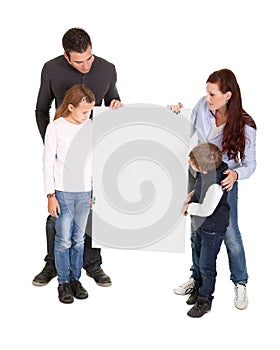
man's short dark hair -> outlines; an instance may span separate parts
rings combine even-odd
[[[86,51],[89,45],[91,47],[92,45],[90,37],[86,31],[80,28],[70,28],[64,35],[62,39],[62,44],[65,52],[70,59],[70,54],[71,52],[75,52],[82,53]]]

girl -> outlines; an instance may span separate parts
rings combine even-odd
[[[81,299],[87,298],[88,294],[79,281],[83,262],[84,234],[88,216],[90,211],[92,187],[91,180],[91,165],[88,161],[81,173],[84,175],[77,178],[77,164],[73,164],[73,161],[69,161],[69,150],[74,148],[75,153],[79,155],[81,142],[75,144],[75,139],[82,128],[91,128],[91,121],[89,117],[94,106],[95,98],[91,90],[84,85],[80,84],[76,84],[67,91],[61,104],[58,108],[55,115],[54,121],[49,124],[46,130],[43,163],[44,161],[44,175],[45,189],[48,200],[48,213],[56,218],[55,228],[56,232],[54,247],[55,262],[58,278],[58,298],[63,303],[72,303],[74,298]]]

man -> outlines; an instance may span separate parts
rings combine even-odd
[[[82,28],[70,28],[64,35],[62,39],[62,43],[64,50],[64,54],[53,59],[44,64],[41,75],[41,83],[38,95],[35,114],[39,131],[44,142],[46,128],[50,121],[50,108],[54,99],[56,109],[61,103],[65,93],[71,86],[77,83],[82,83],[89,87],[93,92],[95,96],[95,106],[100,106],[103,100],[105,105],[112,109],[116,109],[122,106],[116,86],[117,77],[115,67],[113,64],[97,56],[92,54],[92,44],[89,36]],[[89,217],[85,238],[84,257],[83,266],[86,271],[88,276],[92,277],[99,286],[111,286],[111,280],[109,276],[105,274],[101,267],[102,261],[100,248],[92,248],[91,229],[91,217]],[[42,271],[33,279],[32,283],[36,286],[43,286],[56,276],[54,253],[55,225],[55,217],[48,216],[46,224],[47,246],[47,255],[45,259],[46,264]]]

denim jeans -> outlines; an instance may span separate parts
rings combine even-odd
[[[88,218],[86,230],[84,250],[83,265],[84,269],[88,271],[92,272],[96,270],[100,267],[102,263],[101,250],[100,248],[92,248],[92,223],[91,225],[92,219],[92,211],[90,211]],[[48,216],[46,223],[47,252],[47,254],[44,260],[48,263],[55,265],[54,248],[54,244],[56,232],[55,226],[56,218],[52,216]]]
[[[235,284],[238,283],[245,284],[248,282],[248,278],[245,253],[242,239],[241,234],[239,230],[238,223],[238,182],[235,182],[233,187],[228,193],[228,202],[230,206],[230,218],[228,227],[224,238],[224,242],[226,246],[229,261],[229,265],[231,274],[230,278]]]
[[[84,242],[85,229],[90,208],[91,192],[72,192],[56,191],[56,195],[60,208],[60,213],[58,218],[56,219],[55,226],[56,231],[54,247],[55,264],[58,276],[58,283],[60,284],[68,282],[69,283],[72,278],[78,280],[81,275],[81,271],[83,264]]]
[[[193,278],[195,279],[196,287],[199,288],[199,297],[208,299],[208,303],[212,304],[213,294],[215,289],[216,277],[217,274],[216,269],[216,264],[217,256],[220,250],[221,245],[226,231],[213,232],[209,232],[199,228],[195,234],[194,247],[192,251],[193,265]]]
[[[248,280],[248,276],[246,264],[246,259],[241,234],[239,230],[238,223],[238,182],[236,181],[233,186],[233,187],[228,193],[228,202],[230,206],[230,214],[229,225],[227,229],[225,234],[224,241],[227,251],[229,262],[229,266],[231,274],[230,278],[234,284],[239,283],[243,284],[247,284]],[[191,229],[192,235],[191,233],[192,250],[194,243],[195,237],[195,233],[193,229]],[[190,270],[193,272],[193,265]],[[188,177],[191,177],[190,173]]]

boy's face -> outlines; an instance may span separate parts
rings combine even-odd
[[[88,46],[87,50],[83,53],[79,53],[74,51],[70,52],[70,56],[69,58],[65,52],[64,55],[65,58],[68,62],[71,65],[77,70],[83,74],[87,74],[90,70],[93,62],[94,61],[94,57],[92,54],[92,50],[91,46]]]

